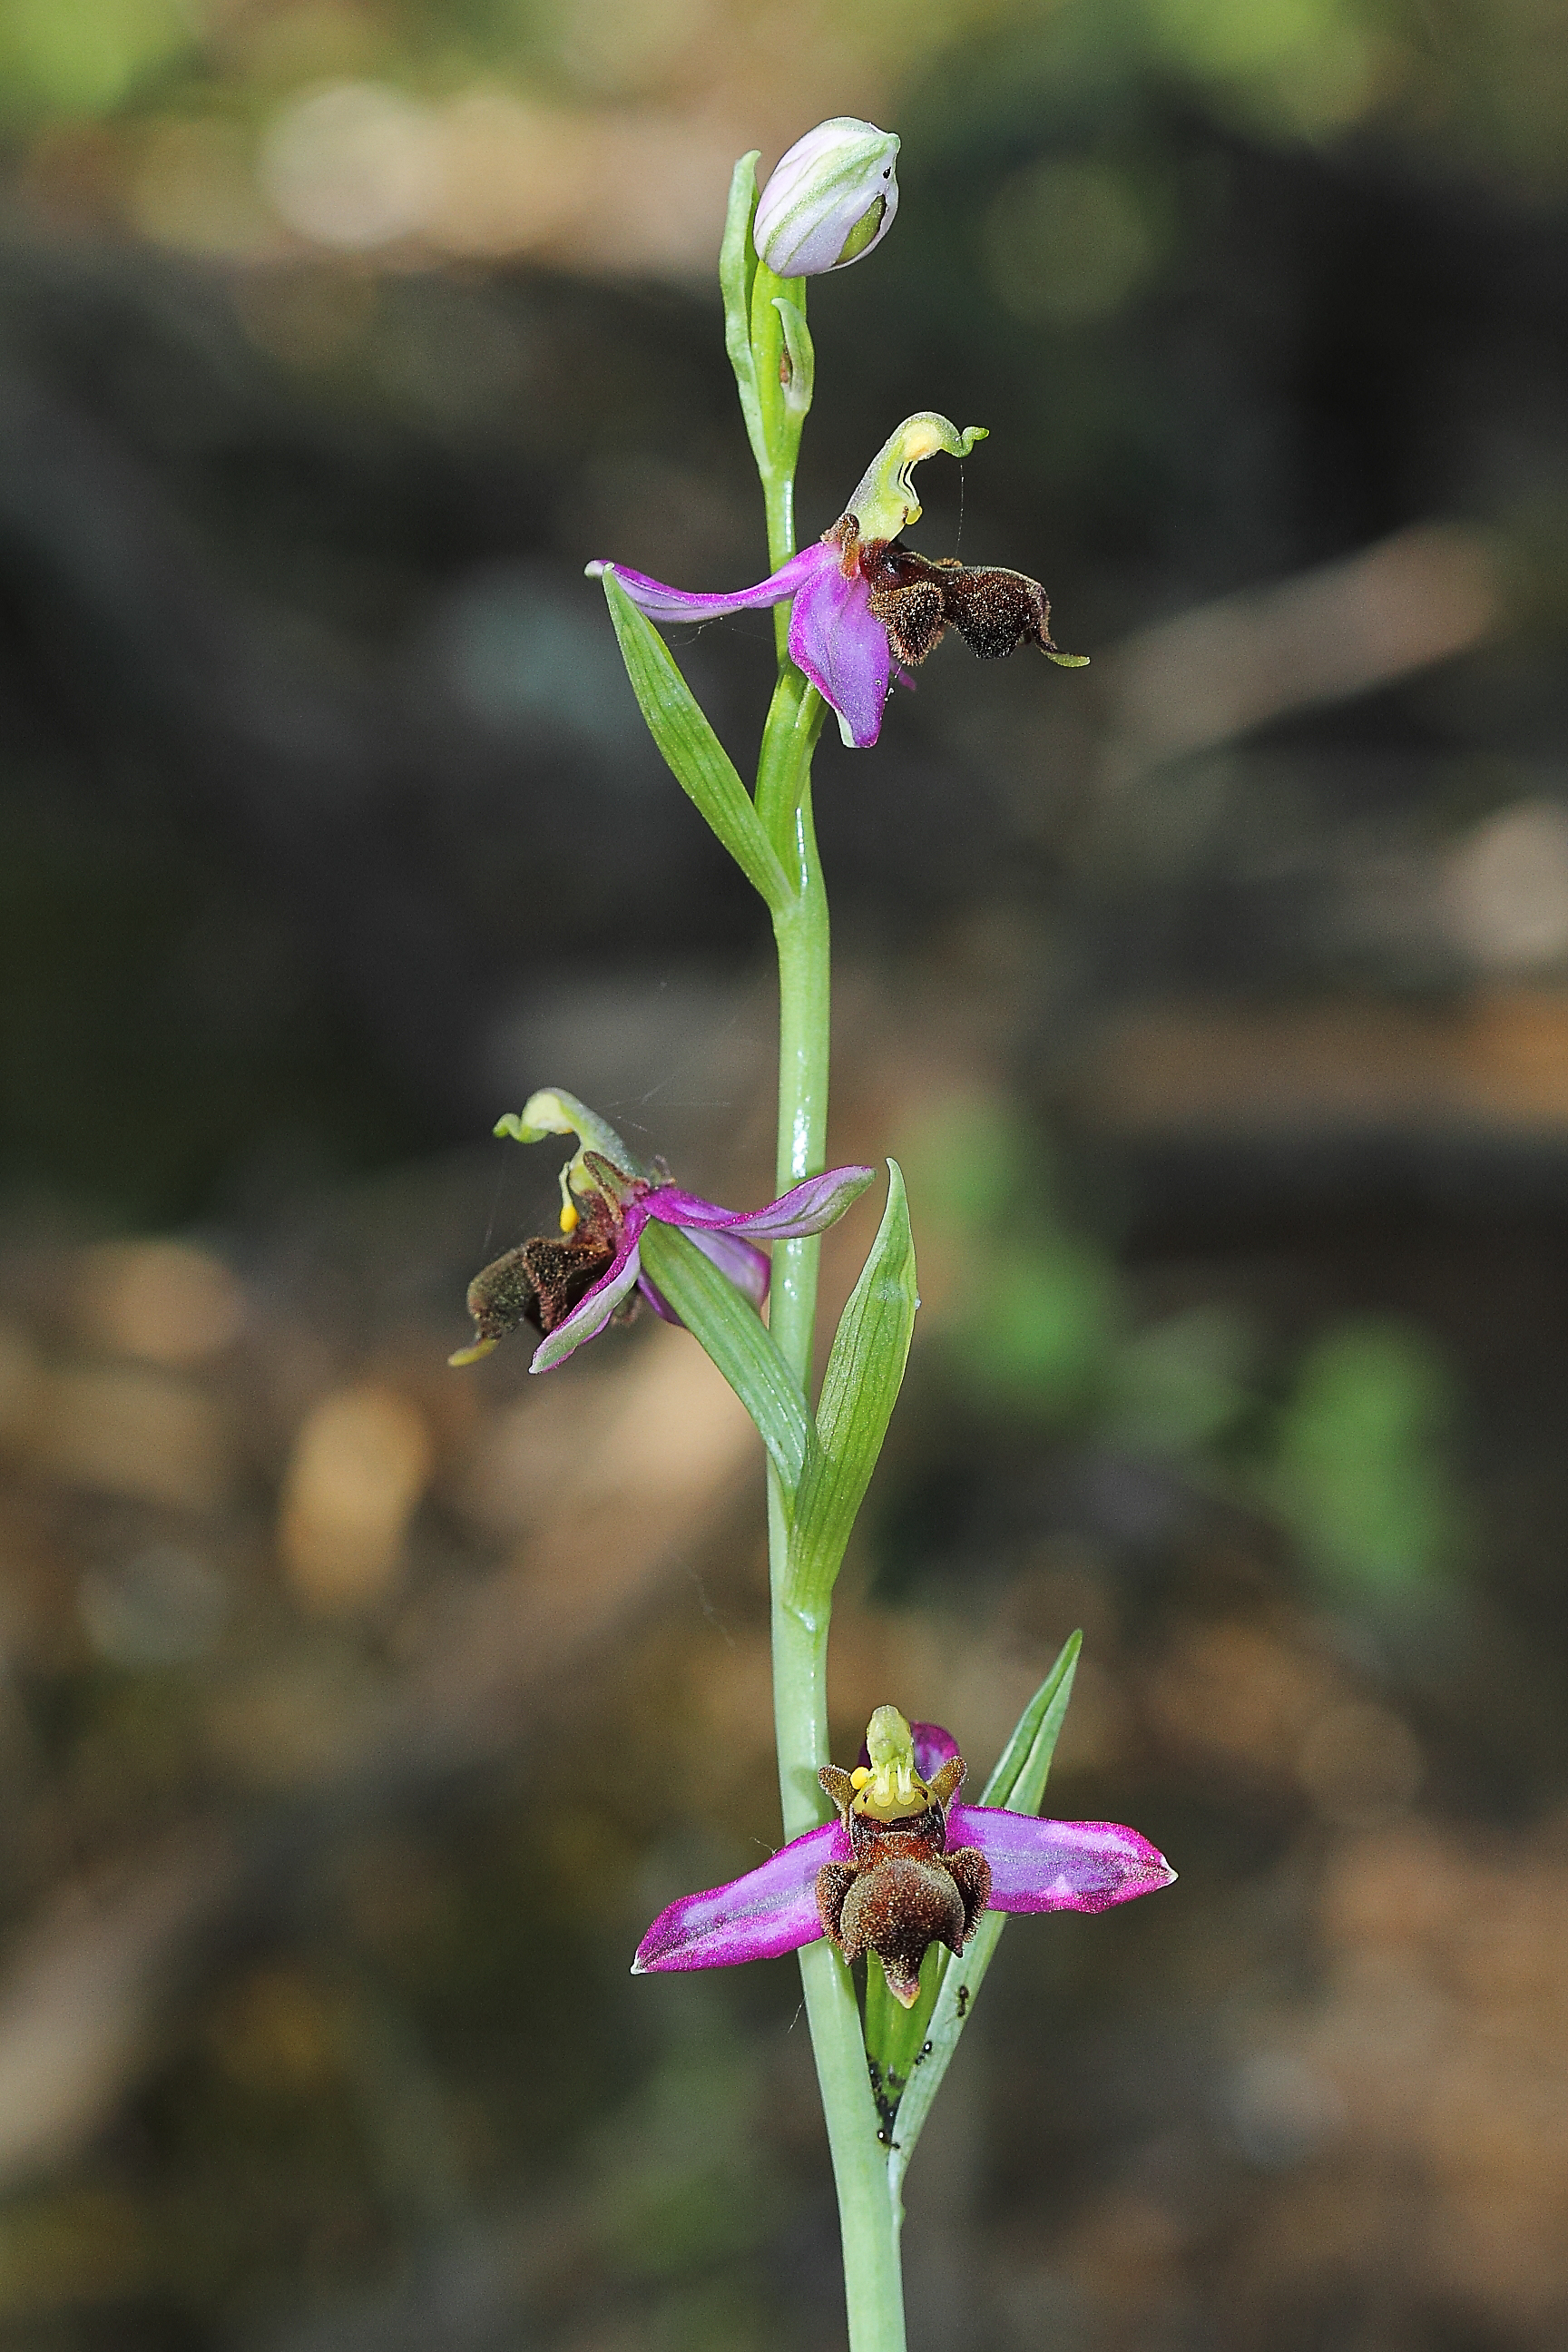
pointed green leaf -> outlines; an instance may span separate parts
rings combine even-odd
[[[909,2070],[910,2081],[897,2109],[889,2157],[889,2183],[895,2210],[900,2206],[902,2178],[994,1953],[1007,1915],[987,1910],[962,1957],[942,1954],[940,1985]],[[1037,1812],[1043,1797],[1051,1761],[1070,1696],[1082,1636],[1075,1631],[1026,1709],[978,1801],[1016,1811]],[[910,2018],[918,2018],[927,2008],[923,1968],[922,1993]],[[886,2066],[884,2054],[871,2052],[868,2052]]]
[[[1047,1676],[1028,1704],[976,1802],[983,1805],[1031,1813],[1037,1812],[1071,1693],[1082,1642],[1081,1630],[1069,1635]]]
[[[751,334],[752,298],[758,264],[752,228],[758,201],[755,168],[761,151],[751,151],[734,165],[720,259],[720,281],[724,302],[726,347],[735,376],[750,443],[760,471],[765,469],[767,458]]]
[[[776,1466],[790,1507],[818,1448],[801,1388],[752,1307],[686,1233],[651,1218],[640,1235],[641,1262],[646,1272],[729,1382],[752,1419]]]
[[[603,585],[626,670],[649,731],[675,776],[718,837],[772,909],[780,910],[792,901],[787,879],[745,786],[682,676],[662,637],[627,595],[610,571],[603,572]]]
[[[882,1220],[862,1273],[843,1312],[832,1347],[816,1414],[820,1448],[801,1487],[785,1594],[797,1606],[820,1605],[831,1591],[859,1507],[880,1451],[904,1373],[918,1302],[914,1255],[903,1176],[896,1161],[889,1160],[889,1190]]]

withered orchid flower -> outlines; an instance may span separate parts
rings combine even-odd
[[[1099,1912],[1169,1885],[1176,1874],[1152,1845],[1131,1828],[1100,1822],[1064,1822],[954,1801],[966,1769],[951,1734],[936,1724],[909,1724],[895,1707],[882,1706],[871,1719],[862,1762],[852,1773],[826,1766],[819,1776],[840,1817],[793,1841],[758,1867],[724,1886],[679,1898],[656,1919],[637,1949],[633,1973],[696,1969],[780,1956],[825,1936],[848,1961],[876,1952],[894,1996],[907,2008],[918,1998],[921,1962],[932,1941],[961,1953],[987,1906],[1006,1913]]]
[[[902,544],[899,534],[922,513],[910,479],[912,466],[940,451],[963,457],[986,431],[972,425],[961,433],[945,418],[928,411],[904,421],[874,459],[841,518],[817,541],[754,587],[732,593],[705,593],[679,590],[617,564],[597,560],[586,567],[589,577],[611,573],[636,604],[656,622],[700,621],[793,600],[787,642],[791,657],[836,711],[845,744],[864,749],[877,742],[894,665],[919,667],[952,626],[982,658],[1001,658],[1031,643],[1061,667],[1082,667],[1086,658],[1061,653],[1049,635],[1049,603],[1038,583],[1016,571],[965,566],[953,559],[926,559]]]
[[[681,1228],[758,1309],[770,1284],[770,1260],[756,1244],[818,1234],[836,1220],[873,1180],[870,1168],[851,1165],[808,1178],[763,1207],[748,1213],[728,1210],[677,1187],[660,1162],[645,1168],[610,1127],[571,1095],[554,1088],[537,1091],[522,1109],[499,1121],[496,1132],[526,1142],[561,1134],[575,1135],[580,1148],[562,1171],[559,1233],[529,1238],[483,1268],[468,1287],[467,1304],[476,1326],[476,1340],[448,1360],[461,1367],[488,1355],[506,1334],[526,1322],[544,1335],[530,1367],[534,1373],[552,1370],[616,1318],[626,1318],[640,1296],[668,1322],[679,1319],[640,1265],[639,1237],[651,1218]]]

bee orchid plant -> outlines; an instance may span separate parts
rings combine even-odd
[[[837,2189],[851,2352],[903,2352],[900,2243],[902,2177],[1008,1914],[1105,1910],[1167,1885],[1175,1874],[1140,1832],[1119,1825],[1043,1820],[1037,1812],[1079,1654],[1075,1634],[1031,1703],[975,1804],[960,1802],[967,1769],[950,1733],[881,1706],[857,1765],[836,1766],[827,1748],[826,1646],[834,1583],[900,1390],[918,1304],[907,1197],[894,1161],[879,1232],[837,1329],[819,1393],[811,1398],[819,1236],[872,1181],[867,1167],[826,1168],[829,982],[827,903],[812,821],[812,753],[829,709],[851,748],[877,743],[892,678],[926,660],[951,628],[987,660],[1031,645],[1065,667],[1082,666],[1053,644],[1045,590],[1026,573],[920,555],[902,536],[921,517],[912,468],[939,452],[963,458],[984,436],[922,410],[889,435],[839,516],[803,550],[795,545],[793,478],[816,367],[805,312],[806,279],[862,261],[888,232],[897,209],[896,139],[867,123],[836,118],[796,143],[758,199],[753,153],[736,164],[720,261],[728,349],[763,495],[770,570],[758,584],[731,593],[672,588],[605,558],[586,567],[600,582],[641,712],[671,772],[765,903],[777,945],[781,1009],[776,1198],[758,1209],[731,1211],[682,1190],[662,1163],[644,1164],[595,1111],[558,1087],[540,1091],[496,1130],[523,1142],[570,1136],[558,1231],[524,1241],[481,1271],[468,1294],[476,1336],[451,1360],[470,1363],[525,1323],[540,1333],[531,1370],[545,1372],[643,1303],[693,1332],[748,1408],[767,1451],[774,1713],[784,1840],[772,1858],[724,1887],[681,1896],[648,1927],[633,1966],[647,1976],[798,1954]],[[752,608],[774,608],[778,666],[753,788],[742,780],[653,624],[696,622]]]

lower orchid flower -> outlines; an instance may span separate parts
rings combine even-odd
[[[847,1961],[876,1952],[895,1998],[907,2008],[918,1998],[921,1963],[932,1941],[960,1954],[987,1907],[1006,1913],[1099,1912],[1172,1884],[1176,1874],[1152,1845],[1133,1829],[1109,1823],[1066,1822],[954,1801],[967,1769],[950,1734],[939,1725],[908,1723],[896,1708],[884,1706],[872,1716],[862,1762],[852,1773],[825,1766],[819,1776],[840,1817],[795,1840],[764,1863],[727,1885],[679,1898],[658,1916],[637,1949],[633,1973],[697,1969],[779,1956],[826,1937]]]
[[[770,1284],[770,1261],[757,1244],[816,1234],[836,1221],[873,1180],[870,1168],[851,1165],[805,1179],[761,1210],[731,1211],[676,1187],[660,1162],[647,1170],[606,1123],[562,1089],[545,1089],[498,1123],[496,1132],[527,1143],[552,1134],[574,1134],[580,1148],[563,1171],[559,1234],[531,1237],[485,1266],[468,1287],[467,1304],[476,1325],[476,1341],[449,1358],[454,1366],[468,1365],[489,1354],[506,1334],[526,1322],[545,1335],[530,1368],[535,1373],[553,1369],[615,1318],[628,1317],[640,1295],[666,1321],[679,1319],[640,1265],[639,1237],[650,1218],[682,1229],[758,1309]]]
[[[790,656],[835,710],[845,744],[865,749],[877,741],[893,667],[921,665],[952,625],[982,658],[1002,658],[1031,643],[1061,667],[1084,667],[1086,658],[1060,653],[1049,635],[1049,604],[1040,583],[1016,571],[965,566],[952,559],[928,560],[900,543],[899,533],[921,515],[911,481],[912,467],[940,450],[962,458],[986,432],[972,425],[961,433],[946,418],[928,411],[905,420],[874,459],[842,516],[822,538],[753,587],[728,594],[678,590],[617,564],[598,560],[587,566],[588,576],[612,575],[642,612],[656,621],[703,620],[793,600],[787,642]]]

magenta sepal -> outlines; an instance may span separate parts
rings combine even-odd
[[[1065,1909],[1094,1914],[1170,1885],[1176,1875],[1157,1850],[1134,1829],[1111,1823],[1056,1821],[999,1809],[954,1805],[948,1813],[949,1847],[979,1846],[992,1868],[991,1907],[1008,1914],[1032,1914]]]
[[[639,1945],[632,1973],[694,1969],[783,1956],[822,1936],[815,1890],[816,1874],[825,1863],[849,1860],[849,1842],[842,1823],[837,1821],[801,1835],[750,1873],[725,1886],[680,1897],[659,1915]]]
[[[750,609],[771,607],[791,597],[822,567],[825,558],[837,565],[837,553],[819,541],[796,554],[762,583],[742,591],[715,593],[682,591],[613,562],[596,559],[584,568],[589,578],[610,572],[629,597],[650,619],[669,623],[689,620],[700,622]]]
[[[609,1267],[567,1318],[563,1319],[536,1349],[530,1370],[535,1373],[552,1369],[606,1327],[616,1308],[640,1280],[640,1259],[637,1239],[646,1217],[638,1216],[634,1223],[629,1217],[623,1227],[616,1255]]]
[[[750,1301],[759,1311],[769,1288],[771,1267],[766,1255],[747,1242],[724,1232],[688,1227],[690,1239]],[[659,1301],[655,1287],[645,1274],[640,1279],[643,1291],[673,1322],[680,1320]]]
[[[646,1197],[648,1213],[687,1229],[724,1232],[771,1241],[800,1238],[821,1231],[845,1211],[872,1181],[873,1170],[861,1166],[847,1166],[805,1179],[761,1210],[736,1213],[706,1202],[671,1184],[662,1184]]]
[[[798,553],[763,582],[739,592],[714,593],[683,591],[602,559],[586,566],[590,577],[611,573],[635,604],[655,622],[701,621],[793,600],[788,643],[792,658],[838,715],[843,740],[855,748],[868,748],[877,742],[889,688],[891,657],[886,631],[870,611],[870,590],[857,568],[846,573],[840,546],[822,539]]]

